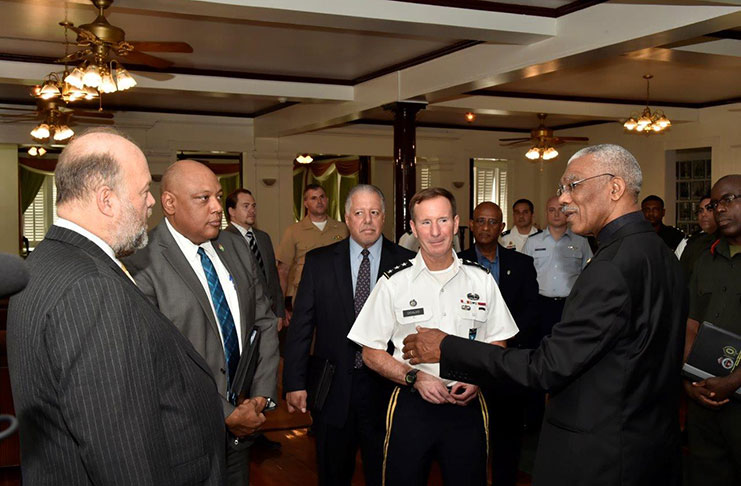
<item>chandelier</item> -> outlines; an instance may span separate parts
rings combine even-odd
[[[534,146],[529,149],[525,155],[527,158],[534,161],[540,159],[545,160],[549,160],[553,159],[559,155],[558,151],[554,147],[544,143],[540,143]]]
[[[630,117],[623,125],[626,131],[633,133],[643,133],[648,134],[661,132],[671,126],[671,122],[666,116],[662,110],[656,110],[652,112],[649,107],[650,81],[653,77],[650,73],[643,76],[646,81],[646,106],[640,115],[634,112]]]
[[[99,94],[97,90],[91,87],[81,87],[68,83],[65,79],[71,74],[66,70],[60,73],[51,73],[44,78],[41,85],[34,86],[31,91],[31,96],[44,100],[61,99],[66,103],[69,103],[81,100],[92,100],[98,98]]]
[[[126,90],[136,86],[136,82],[126,69],[119,62],[114,60],[107,62],[103,56],[99,56],[96,52],[92,59],[86,60],[79,66],[75,68],[63,78],[65,83],[79,90],[85,90],[90,89],[95,90],[99,93],[107,94]]]

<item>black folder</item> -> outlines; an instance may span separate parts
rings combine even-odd
[[[741,336],[716,326],[706,321],[702,323],[699,330],[687,360],[683,367],[683,374],[692,381],[700,381],[708,378],[729,375],[738,367],[741,361]],[[734,392],[734,397],[741,399],[741,387]]]
[[[249,395],[256,371],[259,354],[259,348],[260,334],[258,328],[254,327],[249,335],[246,343],[243,343],[243,348],[238,369],[239,376],[235,377],[235,382],[239,383],[241,376],[244,375],[245,377],[242,388]]]
[[[310,355],[308,363],[307,388],[307,405],[308,409],[314,412],[318,412],[322,410],[331,385],[333,376],[335,371],[335,367],[332,363],[325,359],[314,355]]]

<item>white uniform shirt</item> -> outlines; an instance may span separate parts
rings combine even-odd
[[[528,234],[521,234],[517,228],[517,227],[503,233],[499,239],[499,243],[506,248],[510,249],[514,249],[517,251],[522,252],[523,247],[529,236],[533,235],[539,231],[533,224]]]
[[[529,237],[521,252],[533,257],[539,286],[539,294],[548,297],[567,297],[580,273],[592,256],[592,252],[587,239],[573,233],[568,229],[557,242],[552,236],[548,228],[543,231]]]
[[[198,278],[206,294],[218,328],[222,343],[224,339],[218,317],[213,304],[207,278],[198,253],[198,248],[203,248],[216,270],[221,285],[236,328],[240,352],[242,352],[242,341],[239,302],[236,287],[231,275],[220,259],[211,241],[206,242],[200,245],[196,245],[172,227],[169,221],[165,218],[166,225],[178,246]]]
[[[414,259],[386,273],[380,278],[347,337],[360,345],[375,349],[386,350],[389,339],[394,343],[394,358],[404,363],[402,350],[404,337],[417,331],[416,326],[439,329],[449,334],[485,342],[489,342],[509,339],[517,333],[518,329],[501,295],[497,284],[488,272],[477,265],[463,264],[461,259],[455,258],[450,273],[451,277],[443,285],[426,266],[420,252]],[[416,364],[417,368],[439,378],[439,364]],[[448,386],[454,381],[443,380]]]

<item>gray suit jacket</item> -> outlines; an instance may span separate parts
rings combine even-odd
[[[140,288],[190,341],[206,361],[214,376],[221,396],[225,416],[231,414],[235,407],[226,400],[227,384],[225,356],[217,322],[210,305],[210,296],[204,288],[163,221],[151,231],[148,246],[125,259],[125,263]],[[235,282],[238,294],[241,318],[237,329],[245,345],[252,328],[256,327],[260,330],[259,359],[251,390],[244,389],[245,383],[243,370],[247,360],[241,360],[237,372],[238,379],[232,384],[232,391],[243,397],[261,396],[275,398],[278,361],[277,319],[270,309],[270,303],[256,274],[256,264],[250,250],[234,234],[222,232],[213,242],[219,256]]]
[[[10,300],[7,337],[9,368],[15,406],[20,422],[23,484],[30,485],[220,485],[224,467],[224,419],[216,386],[205,361],[159,310],[150,303],[110,257],[83,235],[54,225],[27,261],[31,277],[27,289]]]
[[[261,280],[272,303],[272,309],[275,314],[280,317],[285,317],[285,303],[284,296],[281,289],[276,263],[273,245],[270,237],[266,232],[253,228],[258,248],[263,260],[267,276],[260,271],[257,272]],[[229,224],[225,230],[235,234],[244,241],[249,248],[247,240],[233,224]]]

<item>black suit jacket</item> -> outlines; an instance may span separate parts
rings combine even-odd
[[[29,485],[220,485],[224,466],[224,422],[217,387],[205,362],[175,327],[157,310],[120,269],[96,244],[77,233],[54,225],[28,260],[31,281],[25,290],[10,300],[8,323],[8,356],[15,407],[20,423],[23,482]]]
[[[519,329],[518,334],[508,340],[508,346],[520,348],[530,348],[537,345],[538,331],[538,316],[537,305],[538,289],[537,276],[532,257],[521,253],[513,249],[507,249],[498,243],[497,248],[497,254],[499,261],[499,288],[505,302]],[[468,249],[458,253],[459,257],[477,263],[476,248],[472,246]]]
[[[537,454],[534,477],[536,485],[605,486],[677,485],[680,481],[678,409],[682,358],[687,310],[686,290],[679,262],[638,211],[615,220],[601,232],[599,249],[577,280],[566,302],[562,320],[536,350],[503,349],[448,336],[442,343],[441,376],[479,384],[491,379],[509,379],[529,387],[550,392]]]
[[[307,364],[313,336],[316,328],[314,354],[333,363],[336,369],[329,393],[321,413],[313,418],[338,427],[343,426],[347,417],[355,352],[359,347],[346,338],[355,320],[352,278],[350,262],[349,237],[337,243],[316,249],[308,253],[294,304],[294,311],[286,342],[283,385],[283,391],[287,392],[306,389]],[[383,238],[379,276],[384,272],[414,257],[414,253]]]

